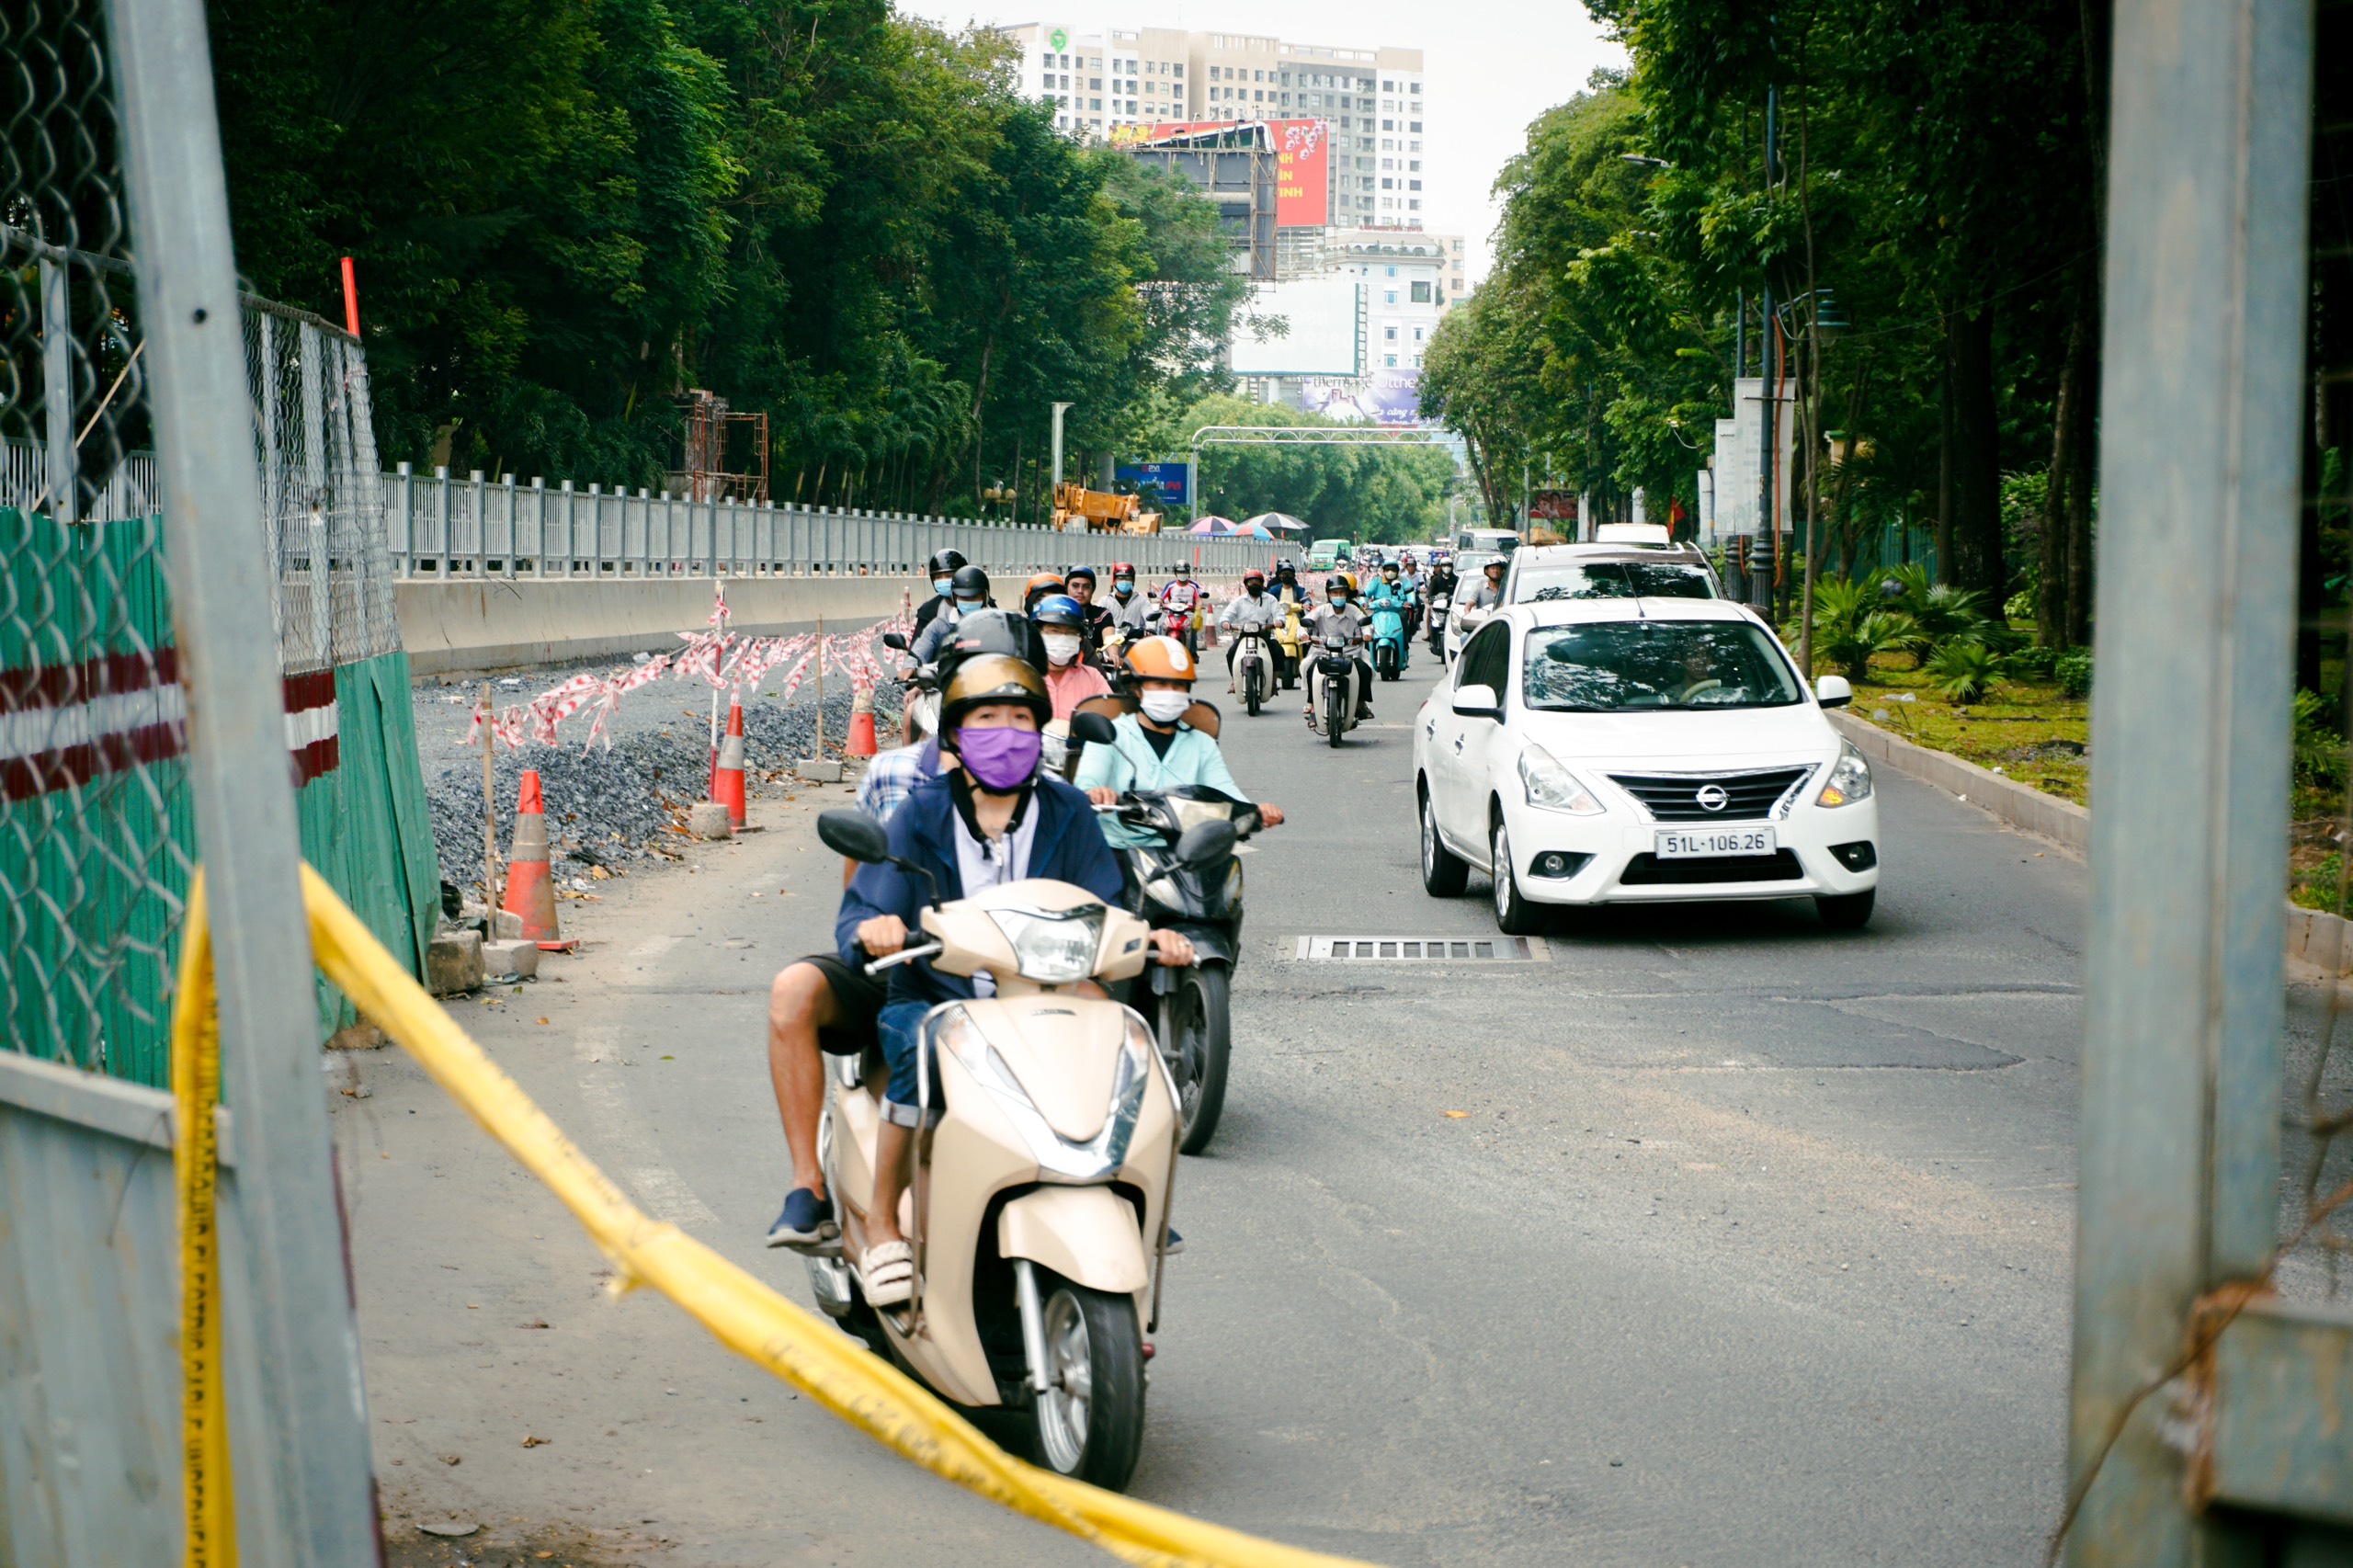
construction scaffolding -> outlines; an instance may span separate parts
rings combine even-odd
[[[770,463],[768,416],[765,412],[745,413],[733,411],[726,400],[705,389],[691,389],[677,397],[684,417],[681,437],[682,464],[668,475],[670,492],[691,501],[763,504],[769,498]],[[745,468],[732,471],[728,466],[733,434],[740,429],[746,437]]]

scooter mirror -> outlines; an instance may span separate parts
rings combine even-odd
[[[827,847],[849,859],[864,863],[879,863],[888,858],[888,835],[883,827],[860,812],[836,809],[820,813],[817,825],[819,836]]]
[[[1111,722],[1097,712],[1080,711],[1075,713],[1069,722],[1072,738],[1087,744],[1109,745],[1116,743],[1117,733]]]
[[[1176,859],[1188,867],[1207,866],[1231,855],[1238,839],[1237,830],[1230,821],[1209,820],[1197,823],[1181,835],[1175,848]]]
[[[882,634],[881,641],[884,646],[901,652],[907,652],[910,647],[909,641],[904,633],[897,631],[889,631]]]

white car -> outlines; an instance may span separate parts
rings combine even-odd
[[[1724,599],[1649,597],[1565,600],[1508,606],[1480,625],[1414,722],[1424,885],[1433,897],[1459,895],[1472,869],[1491,873],[1497,925],[1508,935],[1534,930],[1545,904],[1813,898],[1825,925],[1849,930],[1869,922],[1879,876],[1878,826],[1870,768],[1862,754],[1830,726],[1823,709],[1850,700],[1848,683],[1834,675],[1809,692],[1786,649],[1755,614]]]
[[[1512,553],[1507,565],[1504,597],[1506,603],[1515,604],[1585,598],[1641,597],[1721,598],[1724,597],[1709,559],[1694,546],[1663,543],[1655,547],[1603,542],[1525,547]],[[1608,525],[1625,528],[1648,525]]]

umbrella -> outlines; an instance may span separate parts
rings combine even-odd
[[[1229,534],[1234,530],[1234,526],[1230,520],[1211,515],[1201,518],[1184,530],[1188,534],[1211,536]]]
[[[1309,530],[1310,525],[1290,515],[1270,511],[1250,518],[1244,526],[1248,527],[1254,526],[1262,529],[1289,532],[1304,532]]]

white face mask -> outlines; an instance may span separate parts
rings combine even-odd
[[[1143,692],[1140,699],[1140,706],[1144,715],[1154,722],[1165,725],[1176,722],[1189,707],[1191,700],[1188,693],[1156,690]]]
[[[1042,640],[1049,659],[1054,665],[1068,665],[1074,662],[1080,651],[1081,640],[1074,635],[1060,635],[1047,634]]]

